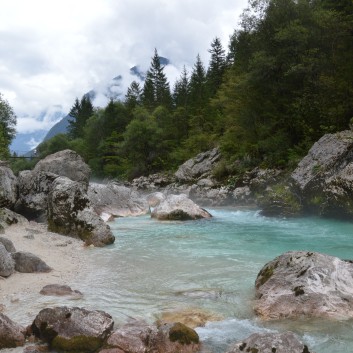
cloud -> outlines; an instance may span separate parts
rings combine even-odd
[[[209,58],[208,50],[211,42],[216,36],[220,37],[225,48],[233,29],[237,26],[239,15],[246,4],[247,0],[230,1],[226,0],[211,1],[207,0],[133,0],[126,1],[106,0],[30,0],[1,1],[0,24],[0,35],[2,42],[0,49],[0,90],[13,107],[18,117],[18,131],[25,131],[46,128],[54,122],[47,120],[38,120],[38,114],[50,106],[61,104],[64,111],[68,112],[76,97],[80,97],[93,88],[102,87],[114,77],[120,74],[124,76],[122,87],[126,88],[134,78],[128,73],[131,66],[139,65],[147,70],[156,47],[159,54],[170,59],[174,65],[166,69],[172,87],[175,80],[184,64],[189,68],[193,66],[198,52],[207,66]]]

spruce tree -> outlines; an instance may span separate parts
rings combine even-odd
[[[207,83],[208,91],[211,97],[215,95],[219,88],[222,82],[226,66],[226,62],[225,51],[222,46],[220,39],[216,37],[211,44],[211,49],[208,51],[211,55],[209,66],[207,73]]]
[[[155,48],[155,53],[152,59],[150,68],[147,73],[145,83],[143,88],[142,99],[143,105],[150,110],[154,109],[158,106],[163,106],[167,108],[170,108],[172,104],[172,100],[168,81],[164,72],[164,66],[162,66],[160,62],[160,58],[156,49]]]
[[[78,138],[82,138],[84,135],[84,128],[87,121],[93,114],[94,110],[93,106],[90,99],[88,95],[84,95],[80,102],[77,97],[73,106],[70,111],[69,116],[73,118],[72,120],[69,120],[69,128],[68,126],[69,136],[73,139]]]

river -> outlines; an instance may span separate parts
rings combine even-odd
[[[254,294],[254,282],[259,271],[266,262],[289,250],[317,251],[347,259],[353,259],[353,223],[313,218],[282,219],[263,217],[255,210],[209,209],[214,218],[207,220],[180,222],[160,222],[152,219],[148,216],[121,218],[110,224],[116,236],[116,244],[103,248],[94,248],[89,252],[88,261],[96,270],[77,280],[77,287],[85,293],[84,300],[76,304],[106,311],[112,315],[117,323],[125,323],[129,318],[142,319],[152,322],[159,318],[162,312],[191,310],[196,309],[222,317],[221,321],[210,322],[204,327],[196,328],[207,352],[225,352],[231,342],[243,339],[255,332],[292,330],[316,353],[353,353],[353,321],[295,320],[284,320],[266,323],[256,318],[252,310]]]

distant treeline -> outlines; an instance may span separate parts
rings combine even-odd
[[[156,49],[143,85],[132,81],[123,102],[112,101],[103,109],[94,109],[88,96],[76,100],[70,112],[72,119],[67,135],[58,135],[40,145],[37,150],[41,157],[65,148],[74,149],[85,158],[96,176],[106,177],[131,178],[155,172],[171,170],[190,157],[216,146],[220,147],[225,160],[217,170],[217,178],[224,178],[240,169],[246,169],[255,166],[291,168],[304,155],[312,144],[325,133],[347,129],[353,116],[353,1],[347,0],[249,0],[249,6],[242,14],[240,28],[231,36],[227,52],[223,47],[218,37],[213,40],[209,49],[210,60],[206,68],[199,55],[190,73],[185,69],[171,89]],[[24,161],[17,161],[17,168],[24,167]]]

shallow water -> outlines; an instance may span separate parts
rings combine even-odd
[[[19,296],[19,303],[13,303],[9,309],[11,313],[10,318],[26,326],[42,308],[58,305],[76,306],[104,310],[112,315],[116,323],[123,323],[132,318],[154,322],[163,312],[197,310],[223,317],[221,321],[211,322],[197,329],[204,346],[204,352],[224,353],[231,343],[245,338],[254,332],[293,330],[315,353],[353,353],[353,320],[339,322],[323,320],[285,320],[274,322],[262,322],[254,316],[252,306],[254,295],[254,282],[259,271],[266,262],[289,250],[317,251],[347,259],[353,259],[353,223],[335,221],[316,218],[284,219],[263,217],[256,211],[249,211],[229,209],[209,209],[214,217],[208,220],[184,222],[161,222],[151,219],[148,215],[134,218],[120,218],[110,224],[116,236],[116,243],[108,247],[88,249],[84,256],[93,271],[85,273],[69,284],[72,288],[81,290],[84,294],[84,299],[72,301],[65,298],[34,295],[29,298]],[[23,350],[5,350],[4,352],[19,352]]]
[[[215,352],[224,352],[230,343],[245,338],[252,333],[269,330],[274,331],[292,330],[297,333],[308,346],[318,353],[338,353],[353,352],[353,321],[331,322],[320,320],[284,320],[279,322],[263,323],[254,316],[252,309],[252,302],[254,295],[254,284],[257,274],[264,264],[284,252],[291,250],[317,251],[347,259],[353,258],[353,224],[315,218],[289,219],[267,218],[254,211],[223,209],[211,209],[214,219],[185,222],[159,222],[147,216],[117,219],[111,226],[117,238],[114,245],[99,249],[90,249],[88,259],[95,266],[95,271],[77,279],[77,287],[85,293],[85,299],[76,304],[106,311],[112,314],[116,322],[125,322],[130,318],[141,318],[153,323],[164,311],[192,309],[196,308],[220,315],[225,319],[211,323],[197,330],[201,338],[205,343],[205,350]]]

